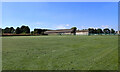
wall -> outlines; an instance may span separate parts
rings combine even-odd
[[[88,32],[76,32],[76,35],[88,35]]]

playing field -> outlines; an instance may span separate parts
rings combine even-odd
[[[12,37],[4,37],[2,38],[3,52],[3,70],[117,70],[118,66],[118,37],[116,36],[18,36],[14,36]]]

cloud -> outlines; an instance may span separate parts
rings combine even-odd
[[[38,25],[43,25],[43,23],[39,22],[34,23]]]
[[[105,28],[109,28],[109,25],[103,25],[100,27]]]
[[[41,24],[37,22],[36,24]]]
[[[110,28],[110,26],[108,25],[100,25],[102,26],[94,27],[88,27],[90,28],[99,29],[97,28],[102,28],[102,29],[106,28]]]
[[[57,29],[65,29],[67,28],[63,25],[60,25],[55,28]]]
[[[97,29],[102,27],[87,27],[90,28]]]
[[[66,24],[66,26],[71,26],[68,24]]]
[[[69,24],[60,24],[56,26],[56,29],[66,29],[71,25]]]
[[[89,28],[86,26],[81,26],[78,28],[83,29]]]

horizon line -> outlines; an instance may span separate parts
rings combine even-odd
[[[119,0],[1,0],[1,2],[119,2]]]

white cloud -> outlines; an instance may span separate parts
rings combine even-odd
[[[60,25],[55,28],[57,29],[65,29],[67,28],[63,25]]]
[[[60,24],[56,26],[56,29],[66,29],[71,25],[69,24]]]
[[[66,24],[66,26],[71,26],[68,24]]]
[[[90,28],[97,29],[102,27],[88,27]]]
[[[88,27],[90,28],[99,29],[97,28],[102,28],[102,29],[106,28],[110,28],[110,26],[108,25],[100,25],[102,26],[94,27]]]
[[[109,28],[109,25],[103,25],[100,27],[105,28]]]
[[[82,29],[86,29],[88,27],[84,26],[80,26],[79,28]]]
[[[37,22],[34,24],[39,24],[39,25],[43,23]]]

